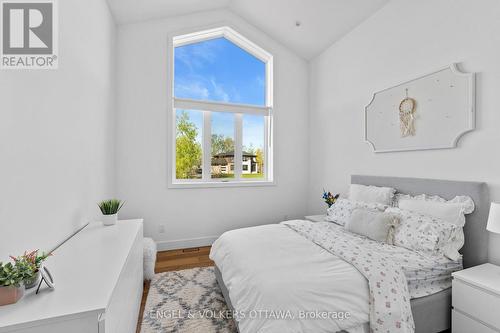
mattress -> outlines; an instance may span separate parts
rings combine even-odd
[[[267,316],[236,318],[241,332],[274,332],[278,331],[297,332],[309,331],[320,332],[328,332],[345,331],[355,333],[366,331],[369,318],[369,288],[365,277],[351,265],[283,225],[277,224],[234,230],[223,235],[214,243],[210,256],[220,270],[228,291],[230,300],[236,311],[247,313],[253,309],[268,311],[286,309],[294,313],[314,313],[323,312],[348,313],[350,318],[327,318],[312,320],[292,320],[276,318]],[[447,288],[452,284],[448,273],[461,267],[461,262],[453,262],[444,258],[430,261],[428,265],[414,265],[411,260],[405,264],[405,275],[408,279],[412,298],[422,297]],[[396,251],[406,251],[399,247]]]
[[[452,261],[443,257],[436,257],[435,261],[426,266],[420,267],[416,267],[408,263],[404,269],[406,279],[408,283],[409,292],[412,299],[423,297],[434,294],[451,287],[452,280],[451,273],[463,269],[462,260],[456,261]]]

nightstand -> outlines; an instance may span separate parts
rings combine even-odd
[[[311,215],[309,216],[308,216],[303,217],[307,220],[314,222],[329,222],[325,219],[326,215]]]
[[[500,332],[500,267],[492,264],[484,264],[453,273],[452,290],[452,333],[469,333],[473,332],[482,333],[496,333]]]

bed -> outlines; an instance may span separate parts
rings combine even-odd
[[[366,314],[368,305],[366,297],[368,286],[360,282],[363,278],[353,266],[339,258],[332,260],[332,254],[290,232],[284,232],[281,225],[269,225],[235,231],[232,237],[240,237],[238,246],[232,249],[232,264],[228,260],[224,265],[222,250],[216,245],[211,256],[215,259],[217,279],[227,304],[238,314],[239,308],[251,306],[251,300],[265,298],[277,304],[281,303],[292,309],[303,307],[323,309],[340,304],[352,314],[352,321],[347,320],[335,327],[328,327],[328,321],[314,321],[315,325],[314,330],[318,332],[339,332],[360,333],[369,331]],[[352,184],[394,187],[398,192],[413,195],[423,194],[436,195],[449,199],[457,195],[466,195],[472,198],[476,207],[473,213],[466,217],[467,221],[464,228],[465,244],[461,251],[464,269],[487,261],[488,236],[486,229],[487,216],[490,202],[486,183],[409,178],[352,175],[350,180]],[[451,287],[441,291],[431,293],[427,296],[412,297],[410,303],[416,332],[439,332],[450,328],[451,304]],[[258,330],[254,327],[269,327],[258,331],[269,332],[280,330],[288,324],[286,317],[276,318],[276,312],[271,315],[271,322],[267,313],[264,318],[237,321],[241,332],[250,332]],[[258,275],[259,270],[274,270],[273,276],[280,276],[280,288],[259,278],[267,274]],[[226,281],[232,274],[231,270],[248,270],[248,280],[234,281]],[[330,277],[337,272],[342,271],[342,275],[327,281],[321,281],[322,272],[314,272],[318,269],[325,270],[324,275]],[[308,330],[295,321],[293,327],[287,328],[287,332],[299,332]],[[236,295],[238,284],[251,284],[252,288],[240,289],[240,295]],[[336,296],[327,294],[333,287]],[[269,325],[262,322],[259,325],[258,320],[268,321]],[[239,304],[233,304],[232,298],[236,299]],[[433,271],[437,268],[430,267],[428,271]],[[416,291],[410,289],[410,294]]]

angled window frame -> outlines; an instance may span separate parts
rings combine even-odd
[[[229,26],[224,26],[185,33],[173,34],[169,36],[168,45],[169,60],[168,69],[168,79],[170,127],[171,133],[169,147],[168,188],[230,187],[259,186],[270,186],[275,185],[273,156],[274,156],[273,141],[273,55],[237,32]],[[265,63],[265,106],[183,98],[176,98],[174,91],[175,70],[174,66],[175,60],[175,48],[181,46],[205,41],[222,37],[225,38],[261,61]],[[176,110],[184,110],[201,110],[203,114],[202,137],[202,179],[176,179]],[[226,112],[235,114],[235,133],[234,137],[235,147],[234,155],[235,175],[234,179],[222,178],[223,179],[211,178],[211,112]],[[243,114],[247,114],[264,116],[264,178],[260,180],[247,180],[241,177],[242,173],[242,132]]]

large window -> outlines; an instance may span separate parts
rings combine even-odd
[[[256,185],[273,182],[272,162],[272,56],[228,27],[224,27],[185,35],[173,37],[172,88],[173,140],[172,186],[182,186]]]

